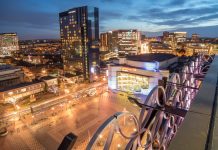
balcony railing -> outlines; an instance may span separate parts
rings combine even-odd
[[[190,144],[184,147],[184,140],[191,144],[188,140],[192,129],[186,122],[186,117],[188,117],[191,124],[192,116],[194,121],[201,123],[200,120],[198,120],[193,116],[189,114],[198,112],[191,106],[195,106],[199,97],[203,93],[207,95],[202,89],[206,90],[204,83],[208,80],[207,76],[212,76],[207,74],[207,69],[211,73],[210,65],[214,57],[207,57],[203,55],[198,55],[191,60],[187,66],[186,64],[179,73],[172,73],[167,81],[166,80],[164,86],[156,86],[149,94],[143,104],[133,99],[134,102],[141,108],[139,115],[134,114],[130,112],[118,112],[106,120],[97,130],[89,142],[86,149],[88,150],[93,149],[102,149],[106,150],[111,149],[124,149],[128,150],[145,149],[158,149],[162,150],[166,149],[194,149],[195,147],[189,148]],[[191,135],[194,139],[194,136],[198,137],[201,133],[201,129],[197,132],[195,128],[195,135]],[[210,140],[210,136],[206,138],[207,144]],[[218,73],[216,73],[214,78],[216,78],[216,85]],[[216,63],[217,68],[216,72],[218,72],[218,62]],[[208,146],[205,143],[202,149]],[[200,102],[200,107],[205,107]],[[209,128],[211,125],[211,121],[209,121]],[[208,127],[208,134],[211,132]],[[205,81],[202,81],[207,75]],[[186,128],[181,130],[180,127]],[[218,61],[217,57],[214,61]],[[211,66],[215,66],[213,62]],[[183,139],[183,137],[187,137],[187,139]],[[197,140],[195,144],[198,145]],[[197,145],[196,148],[200,148]]]

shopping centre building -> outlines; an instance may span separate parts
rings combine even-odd
[[[163,77],[169,77],[169,70],[167,70],[167,67],[174,63],[178,62],[178,58],[174,55],[170,54],[157,53],[153,54],[146,54],[133,56],[129,56],[124,58],[120,58],[114,61],[113,62],[113,63],[108,66],[108,85],[109,89],[117,90],[136,93],[146,95],[154,88]]]

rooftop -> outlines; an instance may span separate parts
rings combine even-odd
[[[5,64],[2,65],[0,65],[0,71],[2,71],[14,69],[20,69],[17,67]]]
[[[55,77],[49,76],[45,76],[40,78],[42,80],[49,80],[57,78]]]
[[[0,88],[0,92],[8,91],[14,89],[23,87],[38,83],[42,82],[43,81],[35,80],[31,82],[27,82],[21,83],[16,85],[3,88]]]
[[[135,61],[148,62],[152,62],[156,61],[159,62],[174,58],[175,57],[176,57],[175,55],[171,54],[155,53],[153,54],[147,54],[132,56],[127,56],[127,59],[130,60]]]
[[[0,35],[13,35],[14,36],[18,34],[16,33],[0,33]]]

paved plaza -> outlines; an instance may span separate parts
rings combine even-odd
[[[73,106],[70,104],[60,105],[52,108],[46,111],[36,114],[23,117],[18,121],[13,121],[9,129],[9,134],[5,137],[1,137],[0,140],[1,150],[27,150],[29,149],[38,150],[44,149],[51,150],[57,149],[62,140],[64,136],[70,132],[77,134],[78,138],[74,148],[80,150],[85,148],[88,142],[94,133],[97,129],[108,117],[112,115],[118,111],[129,110],[136,113],[138,112],[138,108],[127,101],[127,97],[119,95],[112,92],[106,92],[102,94],[94,97],[86,97],[81,99],[82,103]]]

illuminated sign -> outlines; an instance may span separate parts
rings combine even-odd
[[[77,12],[74,10],[67,13],[69,13],[69,14]]]
[[[149,70],[154,71],[159,70],[159,62],[144,62],[144,68],[145,70]]]
[[[91,67],[91,73],[95,73],[94,67]]]

